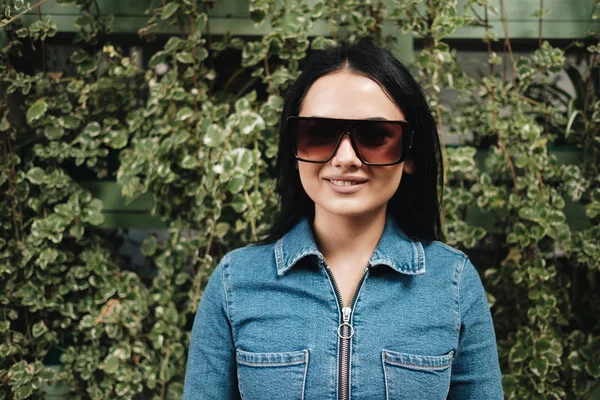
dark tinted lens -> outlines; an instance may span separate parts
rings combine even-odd
[[[360,157],[366,162],[376,164],[388,164],[396,162],[402,157],[403,147],[403,126],[396,122],[374,121],[362,121],[356,124],[353,133]]]
[[[337,143],[339,136],[338,124],[334,121],[322,119],[293,119],[289,120],[292,131],[295,136],[296,154],[300,159],[318,162],[325,161],[331,157]]]

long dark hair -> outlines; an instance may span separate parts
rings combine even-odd
[[[287,116],[298,116],[304,98],[309,88],[317,79],[331,72],[343,70],[362,75],[373,80],[386,90],[401,110],[414,131],[413,146],[409,155],[415,165],[415,172],[411,174],[403,174],[399,187],[387,204],[387,213],[393,217],[408,236],[414,239],[423,241],[442,240],[438,186],[441,194],[443,189],[443,168],[441,151],[436,124],[422,89],[404,65],[387,50],[378,47],[364,39],[355,44],[330,47],[316,52],[311,55],[302,73],[286,93],[279,128],[279,146],[276,164],[276,190],[280,198],[281,208],[269,233],[260,243],[271,243],[282,237],[303,217],[314,218],[314,203],[308,196],[302,186],[298,171],[295,167],[296,161],[292,154],[287,124]]]

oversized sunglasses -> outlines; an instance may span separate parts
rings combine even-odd
[[[309,117],[291,116],[286,119],[295,158],[300,161],[315,163],[325,163],[331,160],[338,148],[343,136],[347,134],[350,139],[354,152],[361,162],[370,166],[386,166],[401,163],[406,159],[412,145],[413,133],[406,121],[401,121],[366,119],[341,119],[318,117]]]

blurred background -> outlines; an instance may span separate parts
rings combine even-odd
[[[596,0],[369,0],[168,0],[128,1],[104,0],[3,0],[0,23],[0,398],[160,399],[181,397],[192,320],[211,270],[226,252],[261,238],[278,209],[273,180],[279,118],[286,89],[301,72],[307,56],[320,48],[368,37],[406,63],[426,91],[444,144],[445,180],[443,211],[445,242],[466,252],[480,271],[495,323],[506,399],[600,399],[600,125],[600,2]]]

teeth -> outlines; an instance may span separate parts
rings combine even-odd
[[[337,186],[352,186],[357,184],[357,183],[349,181],[335,180],[331,180],[330,182]]]

